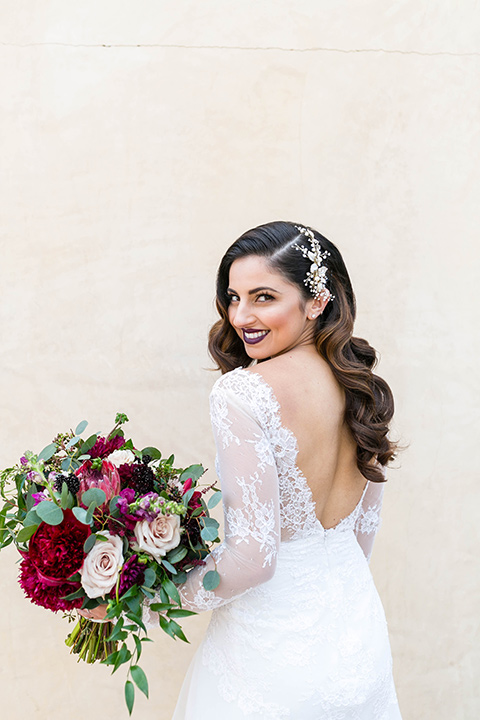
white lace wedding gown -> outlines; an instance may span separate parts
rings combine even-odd
[[[225,541],[212,552],[222,579],[216,591],[205,591],[202,582],[204,574],[215,567],[212,558],[189,574],[187,582],[180,587],[183,607],[197,611],[214,609],[206,635],[191,663],[179,697],[173,720],[395,720],[401,719],[392,678],[391,655],[384,612],[367,563],[379,521],[383,484],[367,482],[362,498],[354,511],[334,528],[324,529],[315,514],[315,506],[306,480],[296,465],[297,443],[293,434],[281,425],[279,405],[271,388],[258,373],[239,368],[219,378],[211,392],[211,415],[217,448],[217,470],[222,486],[225,517]]]

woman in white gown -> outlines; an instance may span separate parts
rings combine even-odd
[[[225,539],[202,566],[194,569],[180,588],[183,607],[197,611],[214,610],[206,635],[193,658],[172,720],[399,720],[400,715],[393,682],[391,655],[384,612],[367,564],[379,521],[385,466],[395,453],[387,434],[394,404],[389,386],[372,371],[376,354],[366,341],[352,337],[355,303],[348,275],[338,249],[317,232],[285,222],[273,222],[248,231],[229,248],[220,265],[217,282],[217,305],[221,318],[210,331],[210,351],[223,373],[211,392],[211,416],[217,449],[217,471],[222,485],[225,520]],[[214,591],[204,589],[202,577],[216,567],[222,580]]]

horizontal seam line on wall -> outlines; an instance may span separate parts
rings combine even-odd
[[[242,46],[192,45],[172,44],[146,44],[88,43],[39,42],[25,43],[12,43],[0,42],[0,46],[7,47],[27,48],[32,47],[56,47],[89,48],[152,48],[166,49],[219,50],[256,51],[303,52],[328,52],[349,54],[362,53],[376,53],[427,56],[446,56],[459,57],[480,56],[480,52],[425,51],[376,48],[359,48],[353,49],[318,47],[298,48],[292,48],[277,46],[258,46],[254,47]]]

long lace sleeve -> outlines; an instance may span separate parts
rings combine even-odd
[[[365,492],[360,510],[355,526],[355,532],[358,542],[369,562],[371,555],[376,534],[380,525],[380,514],[382,505],[384,489],[384,483],[379,483],[369,482]]]
[[[212,425],[217,451],[217,470],[221,483],[224,513],[225,540],[212,551],[204,566],[199,566],[188,573],[187,581],[178,587],[184,608],[198,612],[216,608],[271,578],[274,574],[280,538],[279,487],[276,465],[270,444],[249,401],[217,383],[212,392],[210,400]],[[202,582],[206,572],[216,568],[222,580],[214,591],[206,591]]]

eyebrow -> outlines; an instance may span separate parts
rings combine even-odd
[[[248,294],[251,295],[263,290],[268,290],[281,295],[280,291],[279,291],[267,286],[261,286],[259,287],[258,287],[248,291]],[[227,293],[235,294],[239,294],[231,288],[227,288]]]

